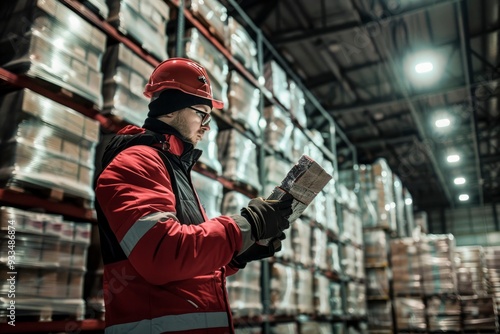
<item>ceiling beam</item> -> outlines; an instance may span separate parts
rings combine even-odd
[[[375,18],[374,20],[366,21],[359,23],[349,23],[335,26],[316,29],[310,29],[306,30],[300,29],[286,32],[280,35],[276,35],[271,40],[272,44],[279,46],[284,44],[293,43],[314,39],[327,35],[334,34],[346,33],[356,29],[360,29],[369,28],[372,24],[377,23],[382,20],[388,20],[386,21],[394,20],[419,13],[427,10],[431,10],[437,7],[454,3],[461,1],[462,0],[444,0],[425,5],[420,7],[396,14],[388,13],[389,15],[383,18]]]

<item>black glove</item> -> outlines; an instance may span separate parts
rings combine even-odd
[[[275,253],[280,251],[282,247],[281,241],[287,238],[283,232],[278,237],[274,238],[270,241],[268,245],[262,245],[255,243],[251,246],[244,252],[238,256],[234,257],[230,263],[232,266],[240,269],[245,268],[246,264],[249,262],[266,258],[274,256]]]
[[[292,206],[293,197],[288,196],[282,200],[264,200],[261,198],[255,198],[251,200],[246,208],[241,209],[241,214],[250,224],[255,241],[277,237],[283,230],[289,228],[290,224],[287,219],[292,213]]]

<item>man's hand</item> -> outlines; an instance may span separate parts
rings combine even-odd
[[[282,200],[264,200],[261,198],[255,198],[251,200],[246,208],[241,209],[241,215],[250,223],[255,241],[277,237],[281,234],[283,230],[289,228],[290,224],[287,219],[292,213],[292,205],[293,197],[290,196]]]
[[[282,246],[281,241],[287,238],[283,232],[278,237],[274,238],[270,241],[268,245],[261,245],[256,243],[249,247],[246,251],[239,255],[233,258],[230,264],[234,267],[241,269],[245,267],[247,263],[252,261],[259,260],[270,257],[274,256],[275,253],[281,250]]]

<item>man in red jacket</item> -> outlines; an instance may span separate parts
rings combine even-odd
[[[244,267],[247,262],[271,256],[280,249],[283,230],[289,227],[288,217],[291,213],[291,201],[267,202],[258,198],[252,199],[239,215],[208,218],[200,203],[191,181],[191,169],[202,152],[194,148],[209,128],[212,108],[222,109],[223,103],[213,98],[209,78],[204,68],[196,62],[181,58],[172,58],[161,63],[152,74],[143,94],[151,99],[148,116],[143,127],[127,126],[118,133],[107,146],[102,161],[103,169],[97,180],[95,192],[104,269],[104,291],[106,311],[106,334],[141,333],[234,333],[224,277]],[[268,246],[261,246],[257,240],[272,239]]]

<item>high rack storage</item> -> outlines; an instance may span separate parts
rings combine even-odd
[[[356,192],[340,185],[336,155],[336,137],[342,138],[352,151],[354,168],[357,164],[355,150],[321,105],[304,87],[282,58],[234,1],[228,1],[246,22],[237,22],[218,1],[136,0],[22,0],[0,4],[0,24],[2,99],[1,113],[13,119],[0,117],[2,132],[2,173],[1,205],[2,254],[0,261],[4,274],[9,260],[3,254],[11,222],[15,221],[19,240],[17,252],[30,262],[15,264],[22,277],[37,278],[37,285],[19,280],[17,285],[24,293],[15,327],[0,322],[1,333],[100,332],[103,328],[103,297],[99,285],[102,278],[102,265],[99,260],[92,187],[95,153],[101,127],[99,146],[105,145],[105,138],[127,124],[138,124],[148,103],[139,93],[151,69],[168,56],[187,56],[203,63],[213,79],[215,94],[227,102],[227,109],[214,111],[215,125],[203,148],[207,157],[196,166],[193,183],[201,185],[200,195],[209,215],[234,212],[253,196],[264,196],[303,153],[310,155],[334,175],[334,179],[289,231],[283,251],[276,258],[256,263],[227,280],[238,333],[365,333],[367,324],[362,224],[363,211]],[[309,129],[304,108],[305,101],[317,108],[331,125],[330,133],[322,134]],[[3,320],[8,321],[8,313],[0,313]],[[264,49],[271,56],[264,60]],[[2,293],[10,288],[2,284]]]

